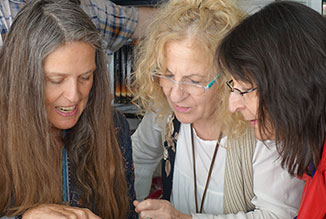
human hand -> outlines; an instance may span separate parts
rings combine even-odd
[[[81,208],[68,206],[64,205],[48,204],[41,204],[28,210],[23,214],[22,219],[45,219],[43,218],[50,219],[99,219],[101,218],[97,216],[88,209],[86,208]]]
[[[193,217],[190,215],[186,215],[176,210],[171,204],[171,203],[165,200],[160,200],[148,199],[141,202],[135,200],[133,203],[135,207],[135,211],[140,214],[139,215],[141,219],[149,219],[147,218],[156,219],[190,219]]]

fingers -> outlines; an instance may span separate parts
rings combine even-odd
[[[149,210],[147,211],[142,211],[139,215],[140,219],[169,219],[171,218],[165,215],[167,214],[159,212],[154,210],[155,211]]]
[[[135,201],[134,199],[133,204],[136,208],[137,206],[140,202],[136,200]]]
[[[44,218],[51,219],[99,219],[101,218],[97,216],[88,209],[68,206],[63,205],[47,204],[43,204],[41,205],[40,205],[30,209],[23,214],[23,219],[40,219]]]
[[[168,201],[164,200],[158,200],[148,199],[141,202],[135,201],[134,202],[136,212],[139,213],[140,218],[143,219],[151,218],[152,219],[165,219],[174,218],[170,216],[172,216],[176,210]]]
[[[151,199],[147,199],[141,202],[137,201],[134,201],[134,204],[136,212],[138,213],[145,210],[155,210],[161,206],[161,202],[164,200],[155,200]]]
[[[92,212],[88,209],[87,208],[83,208],[69,207],[68,206],[64,208],[65,213],[69,213],[65,216],[70,219],[100,219],[100,217],[99,217]]]

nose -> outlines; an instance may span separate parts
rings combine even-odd
[[[237,93],[231,92],[229,98],[229,111],[233,113],[239,111],[240,111],[245,108],[245,105],[243,101],[241,96],[236,94]]]
[[[77,81],[78,80],[71,80],[70,82],[66,84],[64,95],[71,103],[77,103],[79,101],[80,97],[79,85]]]
[[[169,95],[171,100],[176,103],[182,101],[184,98],[185,93],[183,89],[182,85],[177,82],[175,82],[171,88],[170,93]]]

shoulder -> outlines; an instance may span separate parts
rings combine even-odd
[[[255,136],[253,131],[251,129],[247,129],[243,135],[239,137],[228,137],[227,140],[226,147],[228,151],[236,151],[249,150],[252,152],[255,150],[257,142],[257,140]]]
[[[114,108],[113,112],[113,116],[115,128],[128,127],[129,130],[129,125],[125,115],[121,112],[122,111],[116,110]]]

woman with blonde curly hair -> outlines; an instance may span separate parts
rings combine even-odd
[[[133,158],[135,166],[135,187],[138,200],[146,199],[150,188],[152,176],[158,164],[162,161],[163,200],[156,200],[135,201],[136,211],[140,213],[141,218],[239,218],[289,218],[296,214],[303,185],[299,180],[291,177],[276,160],[277,152],[268,150],[261,142],[257,142],[249,127],[244,126],[242,121],[232,116],[228,110],[227,91],[225,83],[228,78],[219,71],[213,61],[216,49],[224,36],[245,16],[233,3],[226,0],[172,0],[161,7],[144,38],[137,47],[134,88],[135,100],[146,111],[143,119],[133,136]],[[259,180],[276,173],[278,178],[266,185]]]

